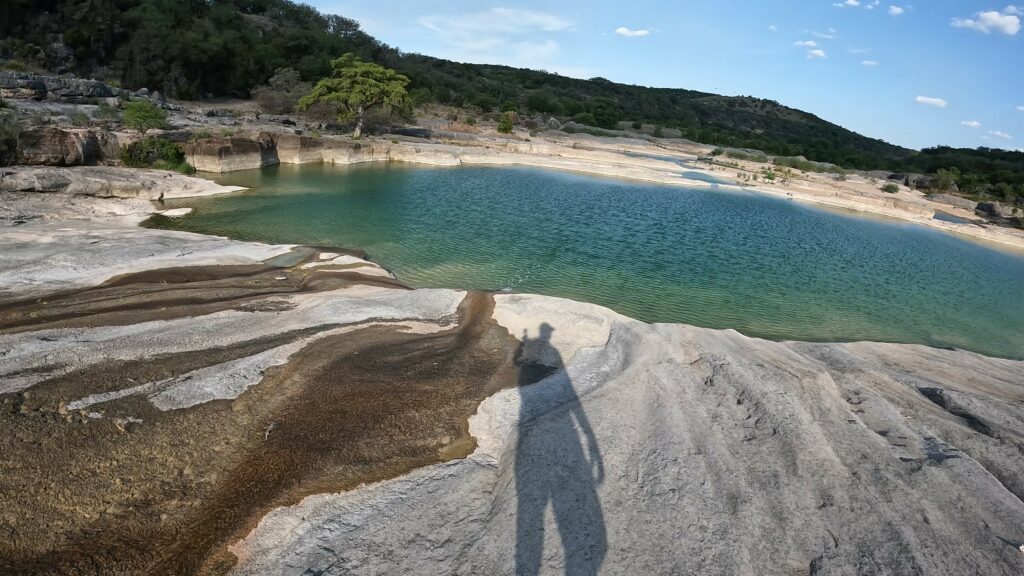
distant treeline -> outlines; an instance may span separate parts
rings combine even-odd
[[[619,84],[600,78],[579,80],[539,71],[498,66],[463,64],[400,51],[367,35],[354,20],[321,14],[309,6],[285,0],[5,0],[0,3],[0,57],[6,60],[5,66],[75,73],[118,83],[130,89],[145,87],[179,98],[247,97],[281,68],[294,68],[309,83],[329,73],[331,60],[348,51],[399,71],[411,79],[410,94],[416,103],[435,102],[487,112],[508,110],[616,129],[623,120],[679,130],[684,138],[726,147],[759,149],[773,155],[796,156],[856,169],[882,169],[928,172],[956,167],[964,174],[982,172],[989,183],[1005,182],[1012,187],[1021,186],[1021,154],[941,148],[918,153],[852,132],[807,113],[754,97],[728,97],[682,89],[652,88]]]

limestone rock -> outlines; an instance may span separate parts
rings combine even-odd
[[[20,139],[20,163],[28,165],[72,166],[97,164],[107,160],[114,160],[118,158],[120,146],[117,137],[110,133],[102,130],[70,129],[50,127],[28,129],[22,133]]]
[[[276,143],[269,134],[261,133],[257,134],[203,139],[188,143],[184,147],[188,162],[200,172],[227,172],[258,168],[279,163]]]
[[[961,197],[943,193],[929,195],[928,199],[933,201],[950,205],[969,210],[975,210],[978,204],[977,202]]]

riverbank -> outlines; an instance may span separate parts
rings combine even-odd
[[[378,266],[344,250],[260,244],[137,227],[154,207],[141,199],[96,198],[90,206],[0,227],[0,427],[1,569],[9,572],[259,574],[285,572],[513,573],[517,560],[537,558],[543,573],[563,573],[569,565],[607,573],[791,573],[795,570],[846,570],[865,565],[929,574],[969,571],[1011,575],[1024,568],[1024,456],[1024,363],[906,344],[769,342],[726,331],[638,322],[597,306],[539,296],[405,288]],[[16,212],[24,196],[4,194],[4,205]],[[543,512],[548,503],[563,511],[556,517]]]
[[[510,165],[529,166],[684,187],[713,187],[750,190],[800,202],[907,221],[986,242],[1024,249],[1024,230],[1002,227],[983,222],[971,210],[927,199],[923,194],[900,185],[897,193],[882,192],[878,183],[856,175],[838,180],[830,174],[790,172],[785,179],[780,175],[773,184],[738,179],[760,177],[767,171],[779,172],[779,168],[767,163],[729,160],[728,166],[709,160],[712,148],[683,141],[662,140],[657,142],[624,138],[607,138],[551,132],[515,137],[487,134],[442,133],[429,140],[405,137],[353,139],[340,136],[306,136],[263,132],[238,134],[229,138],[212,138],[187,145],[188,161],[201,172],[220,173],[257,168],[275,164],[352,164],[370,162],[405,162],[436,166],[485,165]],[[961,223],[935,219],[936,212],[948,213],[967,222]]]

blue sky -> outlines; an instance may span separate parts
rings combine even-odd
[[[357,19],[368,33],[401,50],[467,62],[496,63],[551,71],[582,78],[602,76],[618,82],[768,98],[810,112],[864,134],[913,148],[940,144],[1024,149],[1024,2],[1014,5],[958,0],[921,0],[911,5],[872,0],[715,0],[610,2],[606,0],[519,1],[453,0],[306,0],[319,10]]]

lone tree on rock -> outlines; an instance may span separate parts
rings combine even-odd
[[[395,108],[399,108],[407,104],[407,95],[406,86],[410,83],[408,78],[392,70],[371,62],[365,62],[355,55],[350,53],[332,61],[332,76],[319,80],[311,92],[300,99],[297,107],[301,112],[318,103],[333,103],[339,106],[338,121],[350,121],[355,119],[356,123],[353,135],[356,139],[361,136],[365,114],[370,109],[378,107],[387,112]]]
[[[148,100],[139,100],[128,103],[124,108],[123,121],[124,125],[130,129],[136,130],[144,134],[151,129],[166,129],[168,126],[166,112]]]

